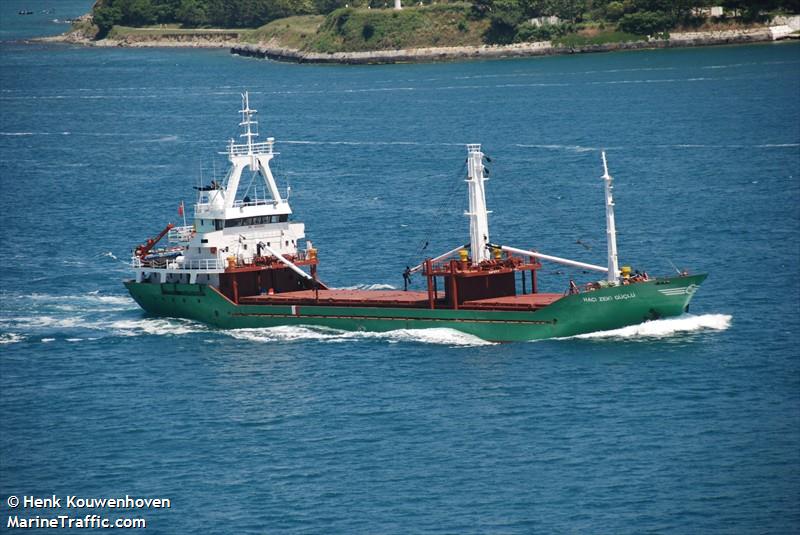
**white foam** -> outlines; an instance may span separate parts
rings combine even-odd
[[[122,295],[100,295],[99,291],[93,291],[83,295],[62,295],[40,294],[32,294],[27,297],[43,304],[48,304],[62,306],[69,305],[71,310],[93,310],[86,305],[94,306],[101,305],[100,310],[122,310],[135,308],[135,302],[130,296]]]
[[[473,335],[452,329],[446,328],[433,328],[429,329],[402,329],[385,332],[347,332],[342,334],[341,339],[365,338],[386,339],[391,343],[406,342],[413,342],[440,345],[468,347],[490,345],[494,344]]]
[[[22,341],[26,338],[20,334],[14,333],[2,333],[0,336],[0,344],[8,344],[17,343]]]
[[[703,81],[709,81],[716,80],[716,78],[698,77],[694,77],[690,78],[684,78],[678,79],[674,78],[656,79],[642,79],[620,80],[597,81],[587,82],[588,85],[609,85],[632,84],[649,84],[672,83],[694,82]]]
[[[146,334],[153,335],[181,335],[206,331],[209,329],[202,324],[189,320],[180,319],[154,318],[142,318],[144,319],[126,320],[121,320],[110,323],[109,327],[114,330],[115,334],[122,336],[138,336]]]
[[[782,144],[767,144],[757,145],[754,147],[759,148],[793,148],[800,147],[800,144],[796,143],[784,143]]]
[[[281,326],[277,327],[227,330],[225,333],[235,338],[255,342],[278,342],[312,340],[334,343],[347,341],[371,339],[385,340],[390,343],[409,342],[465,347],[491,345],[493,344],[472,335],[448,328],[418,329],[400,329],[386,332],[344,331],[321,327],[293,326]]]
[[[55,338],[42,338],[41,341],[43,343],[47,343],[55,341]]]
[[[81,319],[76,317],[58,318],[41,314],[40,316],[29,316],[9,318],[5,323],[12,323],[17,325],[38,328],[73,328],[77,326],[81,326]]]
[[[602,149],[595,147],[588,147],[576,145],[543,144],[514,144],[514,146],[522,148],[534,148],[552,150],[563,150],[581,153],[582,152],[590,152],[595,151],[599,152]]]
[[[159,138],[146,140],[145,142],[150,143],[154,143],[171,142],[178,141],[178,138],[179,139],[177,135],[166,135]]]
[[[341,336],[342,331],[324,328],[312,328],[301,326],[280,326],[276,327],[236,329],[228,330],[222,332],[235,338],[245,340],[256,342],[273,342],[303,340],[324,340],[336,338]]]
[[[726,64],[718,65],[710,65],[701,67],[701,69],[719,69],[732,68],[741,67],[747,65],[753,65],[756,63],[749,63]]]
[[[465,143],[441,142],[426,143],[400,140],[396,141],[358,141],[336,140],[320,140],[316,141],[308,140],[281,140],[276,143],[307,145],[341,145],[364,146],[390,146],[394,145],[405,146],[424,146],[428,147],[433,146],[461,146]]]
[[[602,338],[663,338],[677,334],[708,330],[726,330],[731,324],[732,315],[722,314],[707,314],[698,316],[686,315],[675,318],[655,320],[614,330],[594,332],[574,336],[569,338],[589,339]]]
[[[402,91],[415,91],[419,89],[415,87],[393,87],[377,88],[374,87],[370,88],[344,89],[332,92],[353,93],[385,92]]]

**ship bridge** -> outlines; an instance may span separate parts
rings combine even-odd
[[[197,185],[197,201],[194,206],[194,224],[167,228],[164,233],[175,247],[166,251],[167,258],[155,258],[156,250],[135,256],[134,261],[138,281],[146,280],[152,274],[161,283],[184,280],[191,283],[198,281],[218,282],[216,276],[232,266],[252,264],[269,256],[299,258],[306,256],[298,250],[298,241],[305,239],[304,224],[290,221],[292,212],[288,199],[290,189],[287,187],[285,196],[281,195],[269,163],[279,153],[274,150],[275,140],[271,136],[261,143],[256,141],[258,124],[254,117],[257,111],[249,107],[249,95],[245,92],[242,96],[240,143],[230,140],[223,154],[227,156],[230,166],[224,178],[218,182],[216,178],[208,184]]]
[[[249,95],[243,93],[242,120],[239,124],[243,130],[239,137],[244,139],[244,143],[236,143],[231,139],[225,151],[220,153],[227,156],[231,166],[221,184],[214,182],[201,188],[195,208],[196,217],[225,220],[259,216],[289,216],[292,212],[288,200],[288,188],[286,197],[282,197],[270,167],[270,162],[278,153],[274,149],[275,138],[269,137],[265,142],[255,142],[254,138],[258,136],[257,128],[258,124],[253,118],[257,111],[249,107]]]

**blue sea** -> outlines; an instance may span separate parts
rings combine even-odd
[[[66,29],[52,19],[74,17],[90,9],[91,0],[4,0],[0,5],[0,223],[0,533],[12,516],[146,518],[146,533],[344,533],[348,534],[465,533],[798,533],[800,523],[800,44],[773,44],[418,65],[328,66],[284,64],[232,56],[225,50],[88,48],[23,41]],[[467,241],[465,143],[480,143],[492,160],[488,185],[491,240],[602,265],[606,249],[600,149],[606,149],[615,187],[621,263],[659,275],[684,269],[710,274],[684,317],[570,339],[495,345],[449,330],[352,333],[295,327],[222,331],[187,320],[147,317],[126,294],[131,249],[179,218],[176,207],[193,202],[193,186],[225,172],[224,144],[238,133],[240,93],[246,90],[259,113],[260,133],[277,139],[276,176],[321,256],[320,278],[335,287],[398,288],[405,267]],[[10,496],[169,498],[167,509],[35,509],[9,506]],[[570,277],[585,283],[594,276],[551,264],[540,275],[544,291],[565,291]]]

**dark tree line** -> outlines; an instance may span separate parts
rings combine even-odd
[[[279,18],[296,15],[326,13],[343,6],[347,2],[338,0],[100,0],[93,9],[93,19],[104,34],[114,25],[141,26],[168,23],[179,23],[187,27],[205,27],[250,28],[257,27]]]
[[[472,9],[475,16],[489,19],[491,23],[488,37],[491,42],[506,43],[518,40],[525,40],[532,36],[547,38],[570,30],[572,23],[588,21],[615,23],[620,30],[633,34],[646,35],[665,31],[678,25],[693,25],[706,19],[697,9],[720,5],[742,21],[754,21],[769,11],[780,10],[795,13],[800,12],[800,0],[474,0]],[[545,26],[529,24],[532,18],[557,16],[561,21],[558,26]]]
[[[295,15],[320,14],[327,14],[344,7],[368,7],[377,8],[394,6],[394,0],[99,0],[93,10],[94,21],[100,27],[101,33],[105,33],[114,25],[135,26],[133,27],[170,23],[179,23],[186,27],[252,28],[261,26],[273,20]],[[409,1],[405,4],[419,5],[420,0]],[[434,0],[423,0],[422,4],[430,4]]]

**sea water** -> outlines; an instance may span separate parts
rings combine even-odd
[[[101,514],[106,517],[144,517],[148,533],[785,533],[800,530],[800,379],[797,344],[800,295],[800,45],[772,44],[481,62],[353,67],[282,64],[231,56],[227,50],[81,48],[19,41],[63,29],[51,20],[88,11],[90,2],[58,2],[58,15],[41,14],[49,3],[3,1],[0,56],[0,159],[2,243],[0,250],[0,509],[4,531],[9,515]],[[711,273],[683,317],[561,340],[496,345],[450,330],[354,333],[299,327],[222,331],[193,321],[147,317],[127,295],[122,285],[132,248],[171,223],[182,223],[176,207],[194,203],[193,187],[223,176],[225,143],[238,135],[240,92],[248,90],[263,135],[276,137],[275,175],[321,256],[320,278],[334,287],[398,288],[404,268],[467,241],[465,143],[480,143],[491,158],[488,188],[491,240],[602,265],[606,249],[600,151],[605,148],[613,176],[621,263],[659,275],[681,270]],[[8,496],[163,497],[172,501],[169,509],[34,510],[8,507]],[[540,277],[544,290],[559,292],[597,276],[547,264]]]

